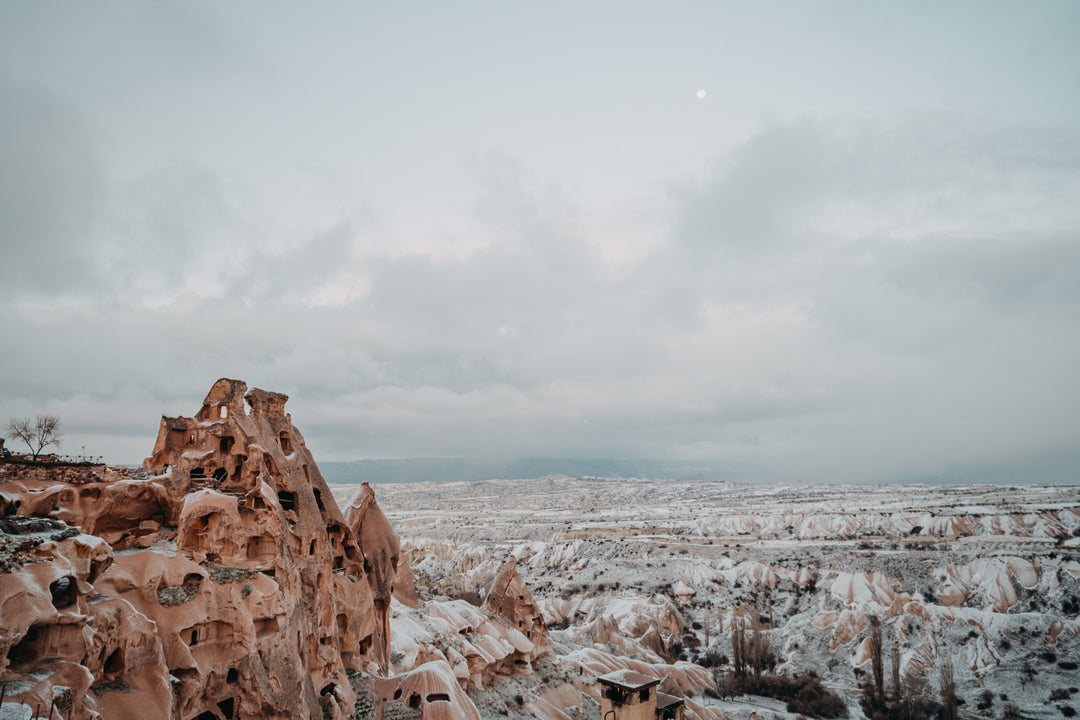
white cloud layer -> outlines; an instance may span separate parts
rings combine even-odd
[[[864,480],[963,477],[1076,480],[1080,350],[1080,133],[1075,128],[1080,50],[1069,38],[1080,16],[1069,3],[1019,7],[984,3],[904,11],[858,4],[751,9],[741,4],[582,11],[567,25],[557,4],[544,11],[471,3],[460,8],[303,10],[283,6],[110,3],[92,12],[74,5],[5,6],[0,16],[0,299],[5,334],[0,413],[58,412],[72,448],[133,462],[150,453],[159,414],[191,414],[214,379],[225,375],[289,394],[292,414],[319,458],[545,455],[703,460],[741,479]]]

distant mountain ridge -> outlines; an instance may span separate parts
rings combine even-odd
[[[385,459],[319,463],[320,472],[328,482],[344,484],[366,481],[370,483],[404,483],[429,481],[446,482],[465,482],[495,479],[528,479],[560,474],[575,477],[615,477],[676,478],[682,480],[725,480],[725,473],[703,463],[651,460],[617,459],[543,458],[410,458],[406,459]]]

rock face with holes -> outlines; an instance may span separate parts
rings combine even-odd
[[[359,493],[349,507],[348,525],[354,536],[358,539],[363,557],[363,566],[372,595],[375,609],[375,656],[384,675],[389,669],[389,614],[401,557],[399,542],[388,521],[375,502],[374,493],[370,485],[364,482]]]
[[[346,521],[285,409],[286,395],[251,389],[237,379],[216,381],[194,418],[163,418],[153,452],[136,475],[100,467],[69,479],[31,467],[1,466],[0,493],[5,514],[47,516],[43,527],[17,535],[3,531],[0,571],[0,683],[7,683],[5,703],[46,704],[60,697],[54,717],[183,720],[346,718],[352,714],[354,697],[345,670],[375,671],[387,663],[388,609],[395,584],[416,598],[407,566],[400,565],[397,539],[368,487]],[[64,525],[80,525],[85,535]]]
[[[112,562],[113,552],[103,539],[81,533],[54,520],[8,516],[0,520],[0,554],[4,571],[0,575],[0,658],[0,682],[6,686],[4,708],[14,707],[12,717],[29,717],[35,706],[43,717],[51,704],[57,716],[66,718],[115,717],[139,717],[139,704],[167,708],[172,704],[167,669],[154,623],[123,599],[98,595],[94,586]]]
[[[485,606],[523,634],[533,644],[534,649],[520,658],[529,662],[549,650],[551,642],[542,614],[537,607],[531,593],[517,571],[517,558],[512,555],[497,575],[486,599]]]

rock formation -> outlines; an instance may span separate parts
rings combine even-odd
[[[460,601],[420,608],[411,570],[394,532],[366,483],[343,515],[285,407],[287,397],[223,378],[214,384],[194,417],[162,417],[156,445],[140,471],[91,466],[0,464],[0,685],[3,689],[3,717],[47,716],[68,720],[230,720],[367,717],[370,711],[402,712],[432,719],[480,717],[464,689],[484,686],[499,675],[531,671],[530,661],[551,645],[542,618],[512,562],[503,569],[489,595],[492,613]],[[391,618],[415,635],[419,617],[436,629],[436,636],[417,639],[404,632],[395,642],[414,651],[391,658]]]
[[[531,593],[516,570],[517,558],[512,556],[502,568],[495,580],[485,602],[486,607],[524,634],[535,645],[534,657],[542,654],[551,644],[542,613],[538,610]]]
[[[54,706],[54,718],[225,720],[248,718],[346,718],[353,714],[354,693],[346,671],[372,671],[387,664],[389,600],[396,583],[416,602],[407,568],[399,564],[397,539],[368,489],[346,521],[285,408],[287,397],[223,378],[214,384],[195,417],[162,418],[158,438],[140,473],[124,473],[101,466],[70,473],[24,465],[0,465],[0,502],[6,515],[43,516],[51,519],[5,518],[0,554],[0,683],[6,683],[4,706]]]

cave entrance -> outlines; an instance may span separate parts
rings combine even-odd
[[[227,720],[231,720],[233,718],[235,699],[236,698],[230,697],[217,703],[218,708]]]
[[[103,669],[105,673],[110,674],[120,673],[124,667],[124,659],[122,650],[118,647],[109,655],[104,664]]]
[[[18,673],[24,672],[40,655],[39,638],[40,626],[36,625],[30,627],[22,639],[9,650],[8,657],[9,668]]]
[[[53,606],[58,609],[63,609],[71,606],[75,604],[77,600],[77,589],[74,577],[68,576],[59,579],[50,584],[49,589]]]

